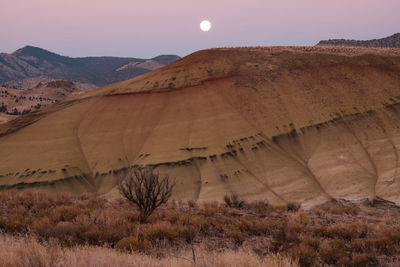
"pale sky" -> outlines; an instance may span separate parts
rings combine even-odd
[[[382,38],[400,31],[400,0],[224,0],[106,0],[0,0],[0,37],[0,51],[9,53],[26,45],[38,46],[63,55],[72,56],[122,56],[147,58],[162,54],[176,54],[183,56],[201,49],[228,46],[313,45],[322,39],[338,38],[365,39]],[[208,32],[200,32],[199,25],[204,18],[212,21],[212,29]]]

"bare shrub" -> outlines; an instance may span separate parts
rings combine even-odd
[[[349,266],[378,266],[378,264],[377,259],[373,256],[375,255],[370,255],[363,253],[365,254],[355,254],[351,257],[353,258],[347,262],[341,263],[340,261],[338,262],[342,265]]]
[[[269,203],[265,201],[254,201],[248,205],[251,210],[258,215],[263,217],[267,216],[272,212],[274,211],[274,207]]]
[[[400,235],[400,231],[398,227],[392,227],[383,225],[379,225],[376,233],[375,234],[376,237],[373,241],[375,247],[378,253],[388,255],[394,255],[399,252]]]
[[[300,245],[299,247],[295,248],[293,252],[292,253],[293,258],[297,259],[299,263],[299,265],[303,267],[314,266],[315,263],[318,259],[319,255],[311,248],[305,245]]]
[[[143,252],[149,247],[147,241],[140,235],[137,237],[132,236],[124,238],[117,242],[116,247],[118,249],[132,252],[136,251]]]
[[[168,221],[173,224],[178,222],[179,218],[179,214],[180,215],[176,210],[172,209],[167,209],[162,211],[161,215],[163,219]]]
[[[241,208],[245,205],[245,203],[244,201],[239,199],[239,196],[235,193],[234,193],[230,195],[225,195],[224,197],[224,201],[225,203],[228,207]]]
[[[326,236],[332,238],[336,238],[350,241],[352,238],[356,238],[358,234],[356,230],[357,229],[353,229],[347,225],[343,224],[335,224],[337,225],[329,226],[327,228]]]
[[[336,264],[339,259],[343,259],[347,258],[347,254],[344,248],[345,248],[345,242],[342,240],[338,239],[334,239],[330,241],[329,242],[329,243],[323,246],[319,249],[319,254],[321,259],[327,264]]]
[[[273,238],[272,243],[271,250],[274,252],[278,252],[285,249],[285,247],[287,244],[288,232],[287,221],[283,220],[278,226],[276,230],[273,234],[272,237]]]
[[[263,220],[255,219],[252,217],[248,216],[244,215],[246,216],[241,217],[237,223],[237,227],[244,232],[247,232],[253,235],[261,235],[266,234],[271,231],[271,226],[268,220]]]
[[[307,235],[302,235],[300,238],[301,243],[308,246],[309,247],[315,250],[318,250],[320,245],[320,241],[317,239],[311,236]]]
[[[201,227],[197,227],[192,225],[187,225],[182,229],[181,234],[185,240],[187,244],[192,244],[193,241],[199,233],[201,229]]]
[[[10,233],[16,233],[21,232],[26,230],[27,226],[26,218],[24,216],[17,214],[13,214],[9,216],[4,218],[0,217],[0,229],[3,229]]]
[[[154,223],[146,225],[146,229],[143,229],[144,235],[149,242],[154,242],[162,240],[166,240],[173,241],[178,238],[179,235],[181,231],[183,231],[180,226],[176,225],[170,225],[172,224],[166,221],[159,221]]]
[[[301,206],[300,204],[292,202],[290,202],[286,204],[286,210],[289,211],[295,212],[299,211],[299,210]]]
[[[79,210],[77,208],[69,206],[61,205],[63,206],[56,207],[52,216],[53,221],[71,221],[76,218],[79,214]]]
[[[360,209],[356,206],[350,203],[343,203],[337,200],[334,199],[329,202],[323,203],[325,204],[320,205],[320,209],[324,212],[327,212],[332,214],[341,215],[348,214],[346,215],[357,216],[360,211]]]
[[[139,218],[140,222],[144,223],[151,214],[160,206],[168,201],[171,195],[176,182],[171,183],[168,176],[160,179],[158,173],[154,173],[151,167],[146,167],[144,168],[130,168],[127,175],[120,180],[118,187],[121,194],[129,201],[139,209],[140,213]]]
[[[214,208],[204,208],[203,212],[205,216],[209,216],[207,217],[214,216],[216,213],[216,209]]]
[[[53,235],[59,240],[62,245],[68,246],[72,246],[78,242],[77,236],[79,235],[80,230],[79,226],[70,222],[65,222],[61,221],[54,227],[54,231]]]
[[[38,236],[47,239],[49,239],[53,233],[53,226],[50,221],[49,218],[41,218],[34,221],[31,227],[31,231],[37,235]]]
[[[246,236],[242,232],[235,229],[227,229],[226,232],[227,237],[232,238],[236,245],[242,245],[242,243],[246,240]]]
[[[198,208],[198,206],[195,200],[188,200],[187,203],[189,207],[194,208]]]

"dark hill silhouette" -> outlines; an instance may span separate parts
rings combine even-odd
[[[369,40],[365,41],[356,40],[334,39],[320,41],[317,45],[322,46],[344,46],[365,47],[373,47],[394,48],[400,48],[400,33],[397,33],[393,35],[385,38]]]
[[[180,56],[170,55],[163,55],[150,59],[111,57],[83,57],[75,58],[59,55],[41,48],[31,46],[27,46],[18,50],[11,54],[0,53],[0,83],[10,82],[9,81],[22,79],[41,76],[47,76],[56,79],[62,79],[93,84],[97,86],[102,86],[135,77],[142,74],[149,72],[152,68],[146,68],[140,65],[130,65],[130,67],[124,68],[117,70],[127,64],[134,63],[142,63],[146,61],[154,62],[157,65],[166,65],[178,59]]]

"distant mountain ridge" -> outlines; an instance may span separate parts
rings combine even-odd
[[[133,58],[111,57],[81,57],[75,58],[59,55],[41,48],[30,46],[26,46],[10,54],[4,53],[0,53],[0,83],[5,83],[11,81],[42,76],[47,76],[54,79],[62,79],[101,86],[129,79],[148,72],[155,68],[146,68],[142,66],[164,66],[180,58],[178,55],[162,55],[149,59]],[[127,64],[131,64],[129,67],[121,68]],[[147,64],[139,65],[147,61]],[[131,63],[137,63],[136,66]]]
[[[385,38],[369,40],[362,41],[360,40],[355,40],[337,39],[323,40],[321,41],[316,45],[321,46],[346,46],[365,47],[369,47],[396,48],[400,48],[400,33],[397,33],[393,35]]]

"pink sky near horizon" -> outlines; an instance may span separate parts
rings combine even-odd
[[[365,39],[381,38],[400,31],[400,0],[336,0],[332,1],[318,0],[212,0],[195,1],[189,0],[149,0],[145,1],[125,0],[0,0],[0,19],[2,23],[0,30],[0,51],[9,53],[26,45],[35,45],[66,56],[116,56],[151,57],[161,54],[176,54],[183,56],[201,49],[224,46],[281,45],[313,45],[322,39],[338,38]],[[209,19],[213,25],[212,31],[205,33],[200,31],[199,24],[204,19]]]

